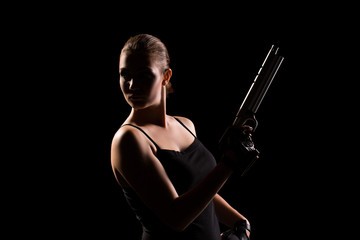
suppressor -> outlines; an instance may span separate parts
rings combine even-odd
[[[240,107],[236,115],[236,117],[233,123],[233,126],[237,126],[247,124],[253,127],[254,132],[258,125],[255,115],[275,76],[284,58],[278,54],[279,47],[272,45],[262,65],[251,86]],[[253,122],[253,124],[248,124],[249,120]]]

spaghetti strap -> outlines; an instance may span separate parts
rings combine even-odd
[[[183,127],[187,130],[196,138],[197,138],[195,134],[186,127],[185,124],[182,123],[178,118],[174,117]]]
[[[131,126],[138,129],[139,130],[154,144],[158,151],[160,149],[158,145],[156,143],[144,130],[137,126],[132,124],[124,124],[122,125],[121,126],[121,127],[126,126],[126,125]]]

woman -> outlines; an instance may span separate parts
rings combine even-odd
[[[233,166],[240,158],[244,160],[253,159],[255,155],[249,156],[242,154],[237,151],[227,151],[226,157],[217,163],[213,155],[205,148],[197,137],[195,127],[192,121],[185,117],[166,115],[166,99],[169,88],[172,71],[169,66],[170,60],[166,46],[157,38],[148,34],[140,34],[130,38],[125,44],[121,52],[119,62],[120,86],[125,99],[131,107],[131,112],[125,121],[114,135],[111,147],[111,164],[116,179],[121,187],[130,206],[135,213],[143,228],[142,240],[176,239],[193,240],[221,240],[219,222],[224,224],[233,229],[240,229],[248,237],[250,232],[248,220],[241,214],[229,205],[218,193],[221,188],[234,171]]]

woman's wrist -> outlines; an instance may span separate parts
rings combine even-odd
[[[236,231],[241,231],[246,230],[251,231],[251,226],[249,222],[250,221],[248,221],[244,219],[237,221],[234,225],[233,229]]]
[[[226,152],[226,154],[225,152],[221,158],[220,162],[224,163],[224,165],[225,165],[233,170],[235,170],[237,167],[236,158],[232,153],[228,152]]]
[[[218,162],[217,166],[225,170],[226,171],[231,172],[231,174],[234,170],[234,168],[230,165],[232,164],[230,164],[225,161],[222,160],[222,159]]]

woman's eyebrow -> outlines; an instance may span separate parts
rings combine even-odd
[[[148,71],[152,72],[153,70],[151,67],[146,66],[136,69],[136,72],[144,72]],[[121,73],[123,71],[127,71],[129,70],[125,67],[119,69],[119,73]]]

